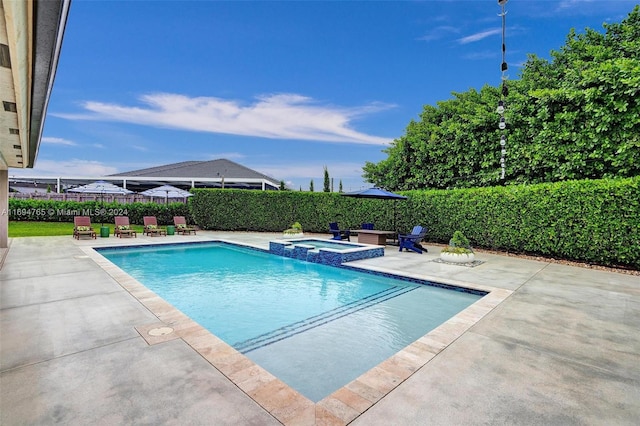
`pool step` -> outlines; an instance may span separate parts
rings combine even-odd
[[[248,340],[236,343],[232,345],[235,349],[244,354],[285,339],[314,328],[323,325],[382,302],[386,301],[415,290],[418,287],[401,287],[396,286],[328,311],[288,325]]]

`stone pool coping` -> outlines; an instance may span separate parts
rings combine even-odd
[[[430,281],[481,291],[488,294],[419,339],[317,403],[311,401],[198,324],[105,258],[90,246],[84,246],[80,248],[122,287],[158,318],[157,322],[139,325],[135,328],[150,346],[176,339],[181,339],[251,398],[284,425],[346,424],[354,420],[415,373],[449,345],[512,294],[511,290],[501,289],[455,280],[438,278],[415,274],[405,274],[411,278]],[[349,265],[359,269],[398,275],[393,271],[379,267]],[[219,239],[214,241],[256,247],[234,241]]]

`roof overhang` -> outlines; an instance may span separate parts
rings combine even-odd
[[[71,0],[42,0],[24,1],[0,0],[0,49],[4,50],[4,61],[0,66],[0,81],[2,106],[0,110],[0,169],[15,168],[30,168],[34,167],[44,126],[46,112],[53,85]]]

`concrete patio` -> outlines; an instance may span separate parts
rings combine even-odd
[[[417,425],[504,424],[515,425],[637,425],[640,413],[640,277],[478,252],[475,258],[484,262],[475,268],[434,262],[440,249],[430,246],[428,254],[398,253],[397,247],[387,246],[384,257],[352,262],[359,267],[414,275],[433,281],[468,284],[493,289],[494,303],[447,340],[437,333],[426,336],[416,345],[428,355],[414,369],[400,364],[381,366],[380,373],[392,376],[393,386],[377,395],[364,381],[344,387],[340,393],[313,406],[260,373],[209,334],[94,254],[90,247],[222,239],[263,248],[278,234],[199,232],[197,236],[144,237],[134,239],[104,238],[77,241],[69,237],[12,238],[0,275],[0,425],[29,424],[152,424],[255,425],[300,424]],[[239,375],[257,373],[262,387],[248,386]],[[162,335],[162,324],[171,324],[176,333]],[[419,357],[417,350],[405,352],[405,360]],[[285,407],[276,402],[288,398],[293,402]]]

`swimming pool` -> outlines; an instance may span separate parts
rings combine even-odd
[[[422,284],[300,261],[234,245],[221,243],[198,244],[108,249],[99,250],[101,254],[180,310],[313,401],[318,401],[406,346],[480,298],[481,294],[453,291]]]

